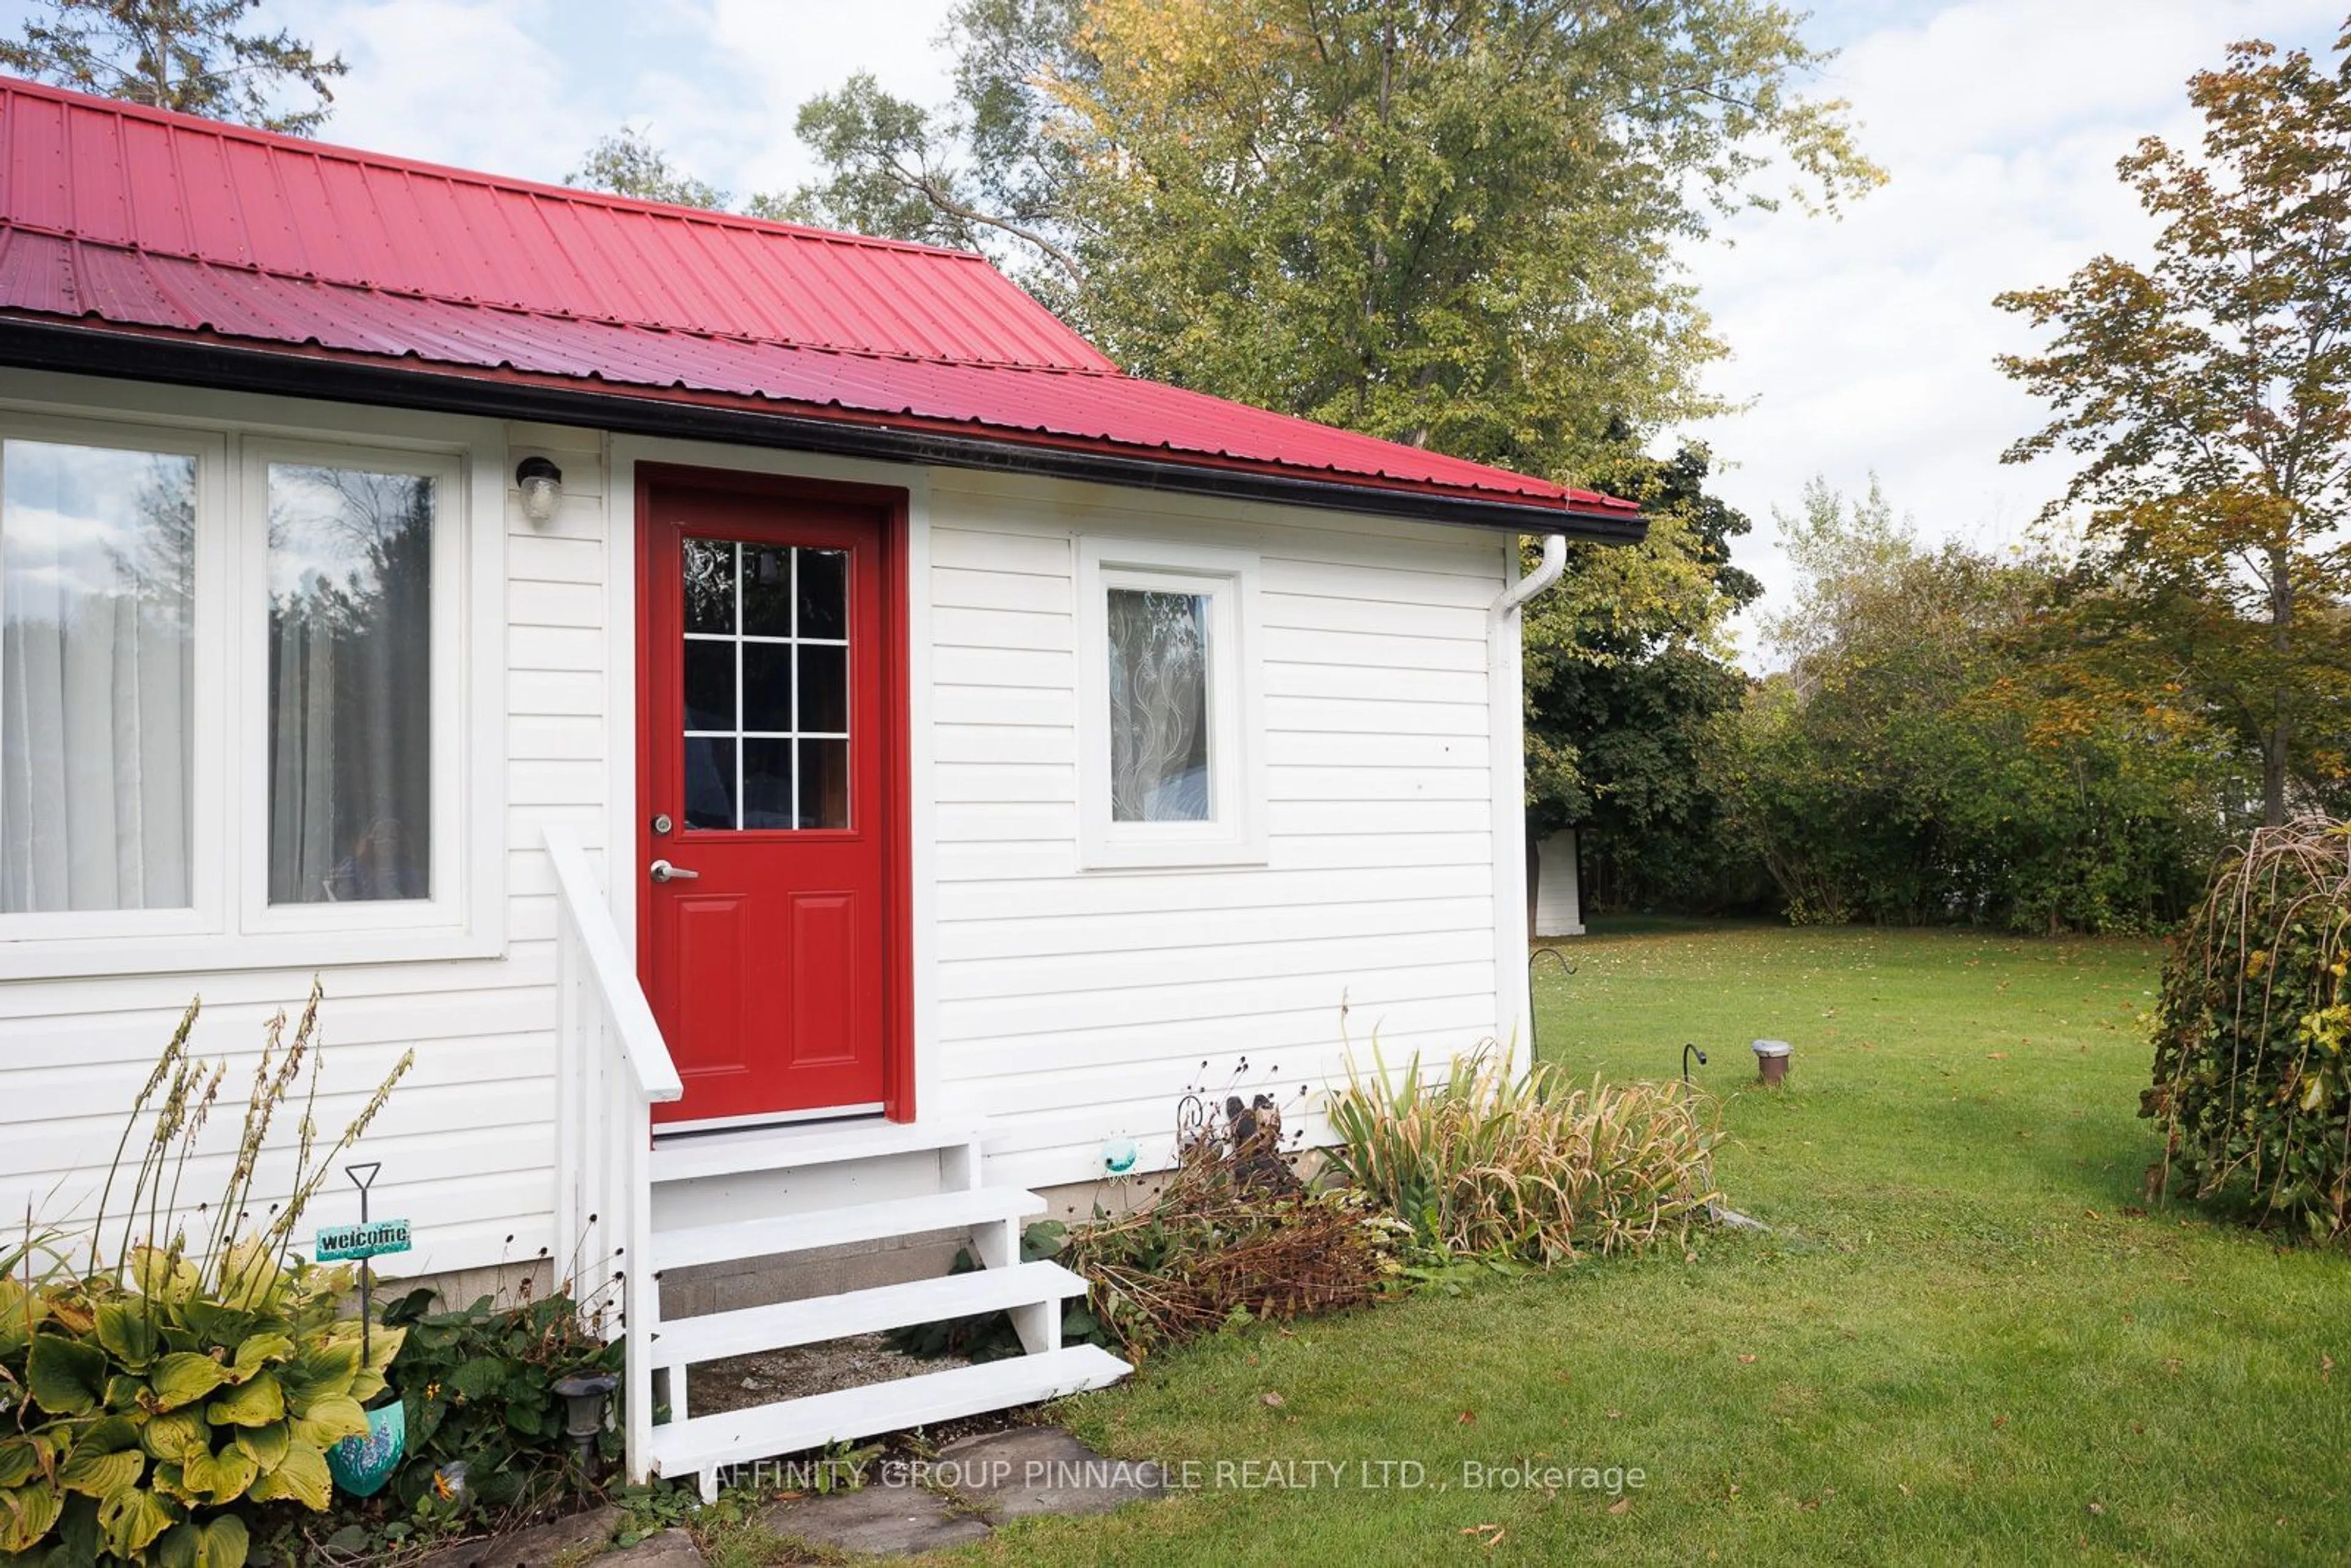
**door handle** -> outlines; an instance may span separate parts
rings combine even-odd
[[[700,873],[695,871],[676,867],[665,859],[655,859],[648,869],[653,881],[658,883],[664,883],[675,880],[696,880]]]

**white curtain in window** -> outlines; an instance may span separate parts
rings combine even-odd
[[[277,904],[413,900],[430,897],[432,557],[436,494],[429,476],[274,463],[269,465],[270,710],[270,899]]]
[[[1208,595],[1112,588],[1108,592],[1112,816],[1113,821],[1203,821],[1210,819],[1208,737]]]
[[[188,907],[194,458],[180,455],[11,440],[0,447],[0,914]]]

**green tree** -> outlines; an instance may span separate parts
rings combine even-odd
[[[1719,351],[1675,255],[1729,205],[1771,200],[1758,185],[1766,159],[1783,157],[1813,197],[1832,204],[1878,177],[1851,147],[1838,105],[1802,99],[1795,85],[1822,63],[1785,11],[1744,0],[1682,0],[1630,7],[1600,0],[969,0],[950,24],[958,62],[955,104],[925,111],[859,81],[807,107],[800,131],[828,172],[796,199],[802,214],[990,248],[1077,326],[1134,372],[1479,460],[1566,477],[1601,462],[1613,430],[1641,437],[1668,421],[1713,409],[1694,371]]]
[[[1687,444],[1667,460],[1625,453],[1594,478],[1612,493],[1639,501],[1650,521],[1651,538],[1631,554],[1580,545],[1562,585],[1524,612],[1526,733],[1530,836],[1575,827],[1586,868],[1587,907],[1710,906],[1741,895],[1742,869],[1724,862],[1719,800],[1702,764],[1719,716],[1738,705],[1747,683],[1720,642],[1723,619],[1761,596],[1761,583],[1730,562],[1731,540],[1750,531],[1750,520],[1704,489],[1713,466],[1706,447]]]
[[[672,163],[668,156],[641,130],[628,126],[596,141],[585,155],[580,167],[565,176],[565,183],[645,201],[722,210],[729,204],[729,193],[688,174]]]
[[[284,27],[271,34],[239,26],[261,0],[37,0],[34,16],[14,40],[0,41],[0,65],[17,74],[104,96],[296,135],[312,135],[331,112],[330,79],[348,74],[340,54],[323,58]],[[287,109],[279,99],[289,88],[305,90],[317,100],[307,107]]]
[[[2185,685],[2261,759],[2264,821],[2282,823],[2297,789],[2340,796],[2351,745],[2351,34],[2334,69],[2259,41],[2232,46],[2226,67],[2192,77],[2189,99],[2205,118],[2200,157],[2150,136],[2118,165],[2160,226],[2149,264],[2098,256],[2057,287],[2002,294],[1997,303],[2056,333],[2046,353],[2002,357],[2001,367],[2053,407],[2050,423],[2010,449],[2011,462],[2064,450],[2087,462],[2045,517],[2085,513],[2086,549],[2074,611],[2085,656],[2129,672],[2125,684]]]
[[[2145,929],[2178,918],[2192,902],[2228,824],[2225,805],[2238,784],[2228,743],[2194,707],[2103,685],[2053,653],[2049,606],[2062,575],[2060,561],[2034,553],[2003,559],[1953,544],[1928,550],[1876,488],[1855,503],[1815,481],[1798,517],[1779,518],[1800,583],[1790,605],[1765,628],[1786,664],[1725,721],[1708,765],[1737,842],[1766,868],[1792,918],[1926,924],[1959,920],[2031,931]]]

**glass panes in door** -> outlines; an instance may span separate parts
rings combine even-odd
[[[850,714],[846,551],[689,538],[684,540],[684,825],[703,830],[843,829],[848,827]]]

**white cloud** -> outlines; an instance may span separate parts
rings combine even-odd
[[[873,73],[885,89],[927,106],[944,101],[950,92],[950,61],[935,43],[944,26],[949,0],[861,0],[856,4],[777,4],[770,0],[670,0],[705,43],[707,70],[666,71],[640,82],[638,111],[652,120],[654,136],[684,162],[741,197],[755,192],[786,193],[811,176],[814,168],[792,129],[801,104],[860,71]]]
[[[580,89],[571,63],[548,41],[565,38],[561,7],[538,0],[375,0],[321,10],[303,19],[308,37],[323,50],[340,50],[352,68],[336,86],[334,114],[322,136],[333,141],[525,178],[559,181],[595,135],[611,127]]]
[[[2029,329],[1991,305],[2000,290],[2056,283],[2095,254],[2143,252],[2151,226],[2115,174],[2115,161],[2150,131],[2187,142],[2197,133],[2183,86],[2193,70],[2220,63],[2227,42],[2251,35],[2319,47],[2333,42],[2339,0],[2139,0],[2052,5],[2046,0],[1973,0],[1862,34],[1834,64],[1823,90],[1852,99],[1865,150],[1890,171],[1891,183],[1833,221],[1785,214],[1743,218],[1729,231],[1735,246],[1708,246],[1688,258],[1717,326],[1736,354],[1710,375],[1716,390],[1750,406],[1696,429],[1732,467],[1719,487],[1758,524],[1739,557],[1776,591],[1789,582],[1768,516],[1774,506],[1791,509],[1812,474],[1856,494],[1876,470],[1896,508],[1914,513],[1924,534],[1996,546],[2017,538],[2066,476],[2053,463],[2001,466],[2001,450],[2038,424],[2043,411],[1993,367],[1994,354],[2032,345]]]
[[[740,197],[795,188],[813,171],[792,130],[800,104],[860,70],[872,71],[887,89],[929,105],[947,97],[951,61],[935,46],[951,0],[345,0],[271,17],[350,61],[325,136],[337,141],[539,180],[559,181],[595,140],[627,124],[645,130],[682,169]]]

